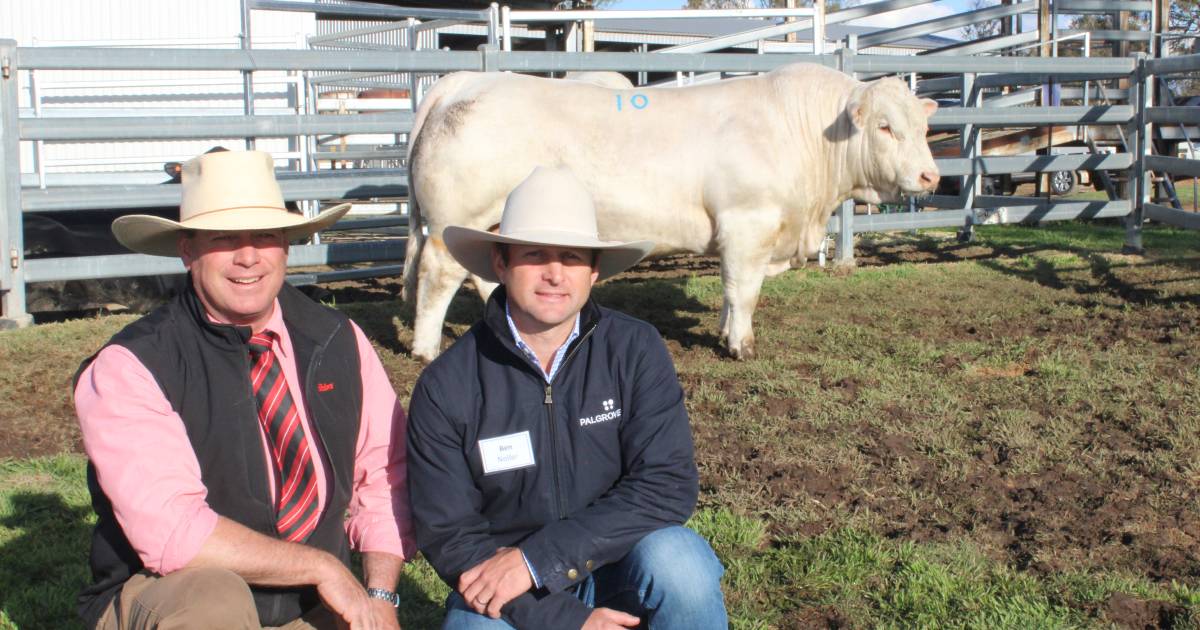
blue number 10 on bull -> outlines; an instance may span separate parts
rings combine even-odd
[[[648,105],[648,97],[643,94],[636,93],[628,98],[628,104],[637,110],[645,109]],[[619,93],[615,95],[617,111],[623,111],[624,101],[624,95]]]

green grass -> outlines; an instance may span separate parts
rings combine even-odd
[[[889,252],[886,266],[865,264],[849,274],[808,268],[767,280],[755,321],[759,359],[740,363],[724,358],[715,335],[722,288],[714,274],[618,279],[596,288],[598,301],[649,320],[663,331],[687,393],[702,487],[700,506],[689,524],[709,540],[726,567],[723,585],[734,629],[826,627],[901,628],[1106,628],[1117,624],[1110,598],[1127,594],[1176,627],[1199,628],[1200,507],[1194,501],[1200,466],[1200,277],[1196,233],[1150,226],[1145,233],[1146,256],[1122,256],[1123,227],[1097,222],[980,227],[977,243],[958,244],[944,231],[872,237],[871,253]],[[88,580],[86,557],[91,522],[81,455],[0,459],[0,628],[73,628],[74,593]],[[58,451],[75,444],[65,389],[76,364],[129,317],[83,320],[0,334],[0,418],[22,418],[20,439],[44,429]],[[407,322],[392,303],[339,303],[373,338],[401,396],[405,396],[420,366],[403,355]],[[438,628],[446,588],[420,558],[404,572],[401,621],[407,629]],[[480,313],[477,299],[464,293],[454,302],[449,327],[459,332]]]
[[[1175,182],[1176,194],[1182,206],[1186,210],[1193,210],[1195,205],[1196,198],[1195,196],[1196,188],[1193,187],[1193,180],[1189,179],[1182,179]],[[1070,195],[1066,198],[1081,200],[1100,200],[1107,199],[1107,193],[1102,190],[1096,190],[1086,187],[1078,189],[1080,191]]]
[[[845,528],[810,538],[779,541],[770,546],[764,521],[725,508],[701,509],[688,524],[711,542],[726,566],[724,582],[733,628],[793,628],[797,612],[812,607],[839,611],[837,617],[857,627],[1066,628],[1090,625],[1078,606],[1098,603],[1112,591],[1125,591],[1195,607],[1200,601],[1200,593],[1186,586],[1163,587],[1114,576],[1071,574],[1043,580],[1024,575],[980,554],[972,545],[916,544],[888,540],[870,532]],[[72,613],[76,591],[87,581],[86,560],[88,534],[94,522],[86,494],[84,457],[69,455],[0,462],[0,584],[0,628],[80,628]],[[425,562],[419,560],[407,567],[400,588],[404,602],[399,615],[406,629],[436,628],[440,623],[440,603],[448,592]]]

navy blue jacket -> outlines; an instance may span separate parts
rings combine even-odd
[[[568,628],[581,626],[591,611],[566,590],[586,578],[592,570],[622,559],[645,534],[686,521],[696,505],[698,481],[684,396],[669,355],[657,331],[647,323],[588,301],[581,313],[581,334],[572,344],[552,382],[548,386],[539,368],[516,348],[505,318],[505,292],[502,286],[492,294],[483,319],[424,370],[415,387],[409,411],[408,436],[408,474],[418,546],[445,582],[455,589],[460,574],[492,556],[502,546],[520,547],[543,585],[514,599],[502,611],[507,621],[518,628]],[[526,432],[530,433],[534,465],[485,475],[479,441]]]

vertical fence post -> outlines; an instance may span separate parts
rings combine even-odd
[[[0,329],[23,327],[32,324],[32,318],[26,311],[26,298],[23,265],[23,228],[21,194],[20,149],[18,123],[19,92],[17,48],[15,40],[3,39],[0,43]]]
[[[979,156],[979,133],[975,125],[963,125],[960,131],[960,154],[972,161],[972,173],[961,178],[960,185],[960,198],[966,211],[963,230],[959,235],[959,240],[965,243],[974,239],[974,226],[975,198],[980,186],[981,180],[976,161]],[[976,77],[975,73],[964,73],[962,77],[960,103],[962,107],[979,107],[979,101],[974,85]]]
[[[1126,148],[1135,152],[1135,157],[1128,176],[1127,194],[1131,207],[1131,211],[1126,220],[1126,236],[1123,253],[1140,254],[1144,251],[1142,238],[1145,215],[1145,205],[1149,196],[1149,175],[1146,171],[1146,156],[1150,149],[1150,129],[1148,123],[1148,108],[1151,104],[1152,85],[1149,83],[1152,77],[1148,75],[1145,54],[1139,52],[1136,56],[1136,65],[1129,88],[1131,102],[1135,103],[1135,115],[1128,137],[1134,137],[1133,147]]]
[[[484,72],[495,72],[498,68],[498,59],[500,52],[498,46],[490,44],[483,44],[478,47],[481,58],[480,62],[481,66],[480,69]]]
[[[852,198],[842,203],[838,212],[839,222],[839,231],[834,261],[835,266],[842,267],[850,267],[855,265],[854,252],[853,219],[855,208],[855,202]],[[838,69],[854,78],[853,64],[856,51],[857,39],[855,35],[849,35],[847,39],[845,45],[837,51]]]
[[[242,50],[251,50],[251,10],[249,0],[241,0],[240,6],[241,20],[240,46]],[[252,116],[255,109],[253,75],[253,71],[242,71],[243,79],[243,108],[245,116]],[[256,145],[256,139],[248,136],[245,140],[245,146],[247,150],[254,150]]]

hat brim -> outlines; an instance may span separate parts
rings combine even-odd
[[[282,211],[277,208],[244,208],[201,215],[183,223],[151,215],[131,215],[120,217],[113,222],[111,229],[118,242],[132,251],[152,255],[173,257],[178,256],[177,241],[179,232],[186,230],[213,231],[253,231],[282,229],[288,242],[299,240],[330,227],[345,215],[351,207],[351,203],[343,203],[322,212],[309,220],[297,213]]]
[[[524,233],[520,236],[504,235],[458,226],[448,226],[443,231],[442,238],[452,256],[471,273],[491,282],[500,282],[493,269],[491,256],[492,244],[538,245],[591,249],[599,251],[597,263],[598,280],[602,280],[620,273],[636,264],[654,249],[654,241],[617,242],[596,240],[576,233],[543,230]]]

